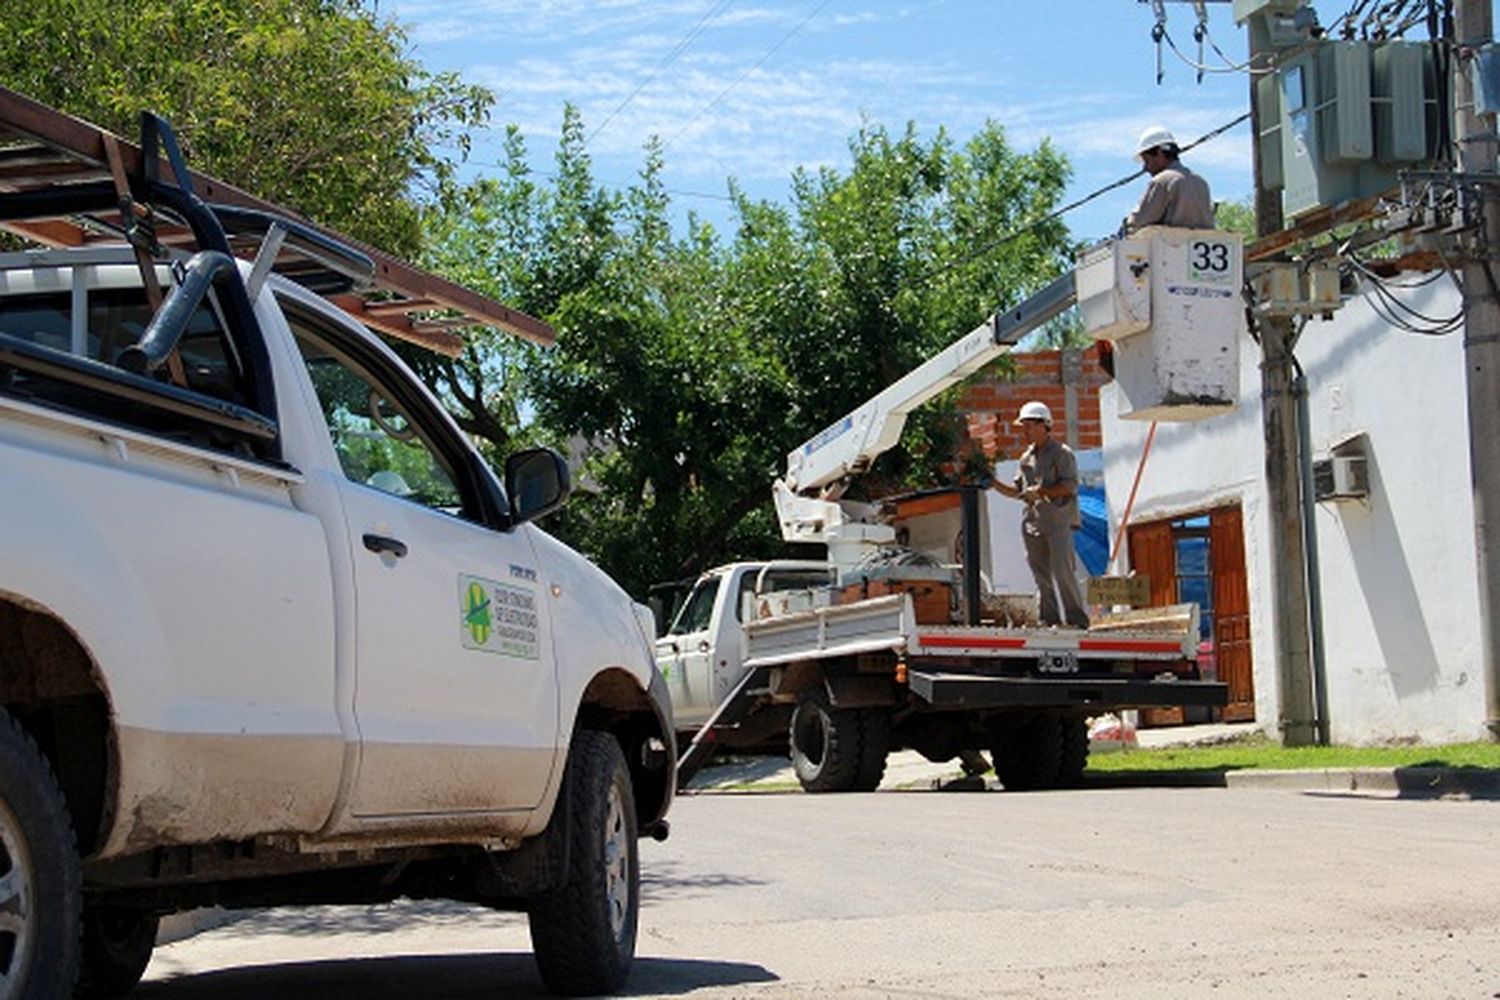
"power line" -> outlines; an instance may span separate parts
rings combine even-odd
[[[762,65],[831,1],[821,0],[816,6],[764,53],[759,60],[727,86],[685,126],[676,133],[662,147],[663,151],[668,149],[721,101],[734,88]]]
[[[662,70],[684,52],[706,29],[709,22],[723,12],[734,0],[717,0],[679,42],[661,58],[642,81],[587,136],[585,143],[591,142],[647,85],[653,81]]]
[[[1095,190],[1036,219],[1020,228],[1004,234],[982,245],[965,257],[917,276],[914,280],[918,282],[926,281],[968,264],[980,257],[1004,245],[1028,235],[1048,223],[1075,209],[1134,181],[1144,173],[1142,169]],[[1186,152],[1215,138],[1249,119],[1251,114],[1247,112],[1179,148],[1181,152]]]

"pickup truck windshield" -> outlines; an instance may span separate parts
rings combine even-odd
[[[714,576],[699,581],[685,603],[668,631],[668,635],[680,635],[704,630],[708,628],[711,621],[715,600],[720,584],[720,577]]]

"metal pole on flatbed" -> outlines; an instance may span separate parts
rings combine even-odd
[[[1495,252],[1500,248],[1500,195],[1494,183],[1481,184],[1483,239],[1463,264],[1464,359],[1466,372],[1469,441],[1479,593],[1480,655],[1485,682],[1485,723],[1493,739],[1500,740],[1500,658],[1497,654],[1496,622],[1500,619],[1500,555],[1494,533],[1495,522],[1500,518],[1500,289],[1497,284]],[[1459,169],[1466,175],[1488,174],[1493,182],[1497,161],[1496,121],[1476,114],[1474,89],[1463,59],[1455,60],[1455,133]],[[1457,0],[1454,10],[1456,42],[1463,50],[1474,51],[1493,38],[1492,0]]]

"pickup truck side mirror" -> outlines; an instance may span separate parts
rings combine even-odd
[[[504,480],[507,495],[510,499],[512,524],[518,524],[540,518],[560,507],[566,500],[571,490],[571,477],[565,461],[558,453],[546,448],[536,448],[519,451],[506,460]]]

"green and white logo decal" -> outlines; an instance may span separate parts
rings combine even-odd
[[[491,630],[490,599],[483,584],[476,580],[471,580],[467,585],[464,603],[464,623],[474,646],[482,648],[488,639]]]
[[[531,660],[539,659],[539,621],[535,589],[461,574],[458,581],[461,641],[464,648]]]

